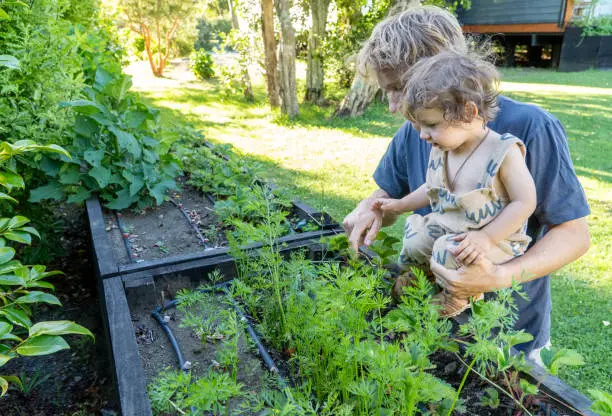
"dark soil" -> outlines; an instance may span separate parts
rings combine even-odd
[[[183,254],[192,253],[225,245],[226,241],[222,231],[216,231],[221,228],[213,212],[213,204],[192,187],[183,186],[183,191],[172,195],[174,201],[184,209],[190,220],[185,217],[177,205],[169,201],[164,202],[161,206],[148,209],[142,212],[124,211],[120,213],[121,227],[113,211],[104,211],[106,228],[113,247],[113,252],[119,264],[166,258]],[[200,229],[206,239],[204,244],[199,238],[190,221]],[[132,260],[128,256],[124,240],[126,236],[132,253]]]
[[[55,276],[49,279],[56,287],[55,293],[64,307],[46,306],[37,307],[33,322],[49,320],[71,320],[88,328],[95,336],[95,342],[88,337],[64,336],[71,348],[48,356],[23,357],[9,361],[0,371],[5,375],[18,375],[29,388],[27,394],[12,386],[6,395],[0,399],[0,414],[4,416],[23,415],[28,416],[114,415],[114,390],[99,303],[96,280],[91,262],[85,208],[71,205],[61,205],[55,211],[65,226],[59,242],[67,254],[55,260],[47,269],[64,271],[65,275]]]
[[[499,391],[500,405],[495,409],[480,404],[482,396],[485,396],[485,389],[493,386],[473,372],[471,372],[467,379],[460,396],[464,401],[466,412],[462,415],[495,416],[511,416],[517,414],[517,406],[514,401]],[[458,361],[454,354],[444,351],[439,351],[430,357],[432,362],[436,367],[432,372],[435,376],[444,380],[457,389],[465,373],[467,367]],[[548,403],[539,397],[527,408],[535,416],[558,416],[570,414],[566,411]],[[504,386],[503,380],[493,380],[497,385]]]
[[[127,289],[127,296],[144,372],[148,383],[152,382],[163,370],[179,370],[178,359],[166,335],[151,313],[169,293],[175,293],[181,288],[193,288],[193,281],[189,278],[181,276],[173,276],[164,278],[165,282]],[[223,338],[219,333],[214,333],[207,337],[207,341],[203,343],[202,338],[191,329],[181,326],[185,314],[176,308],[171,308],[161,313],[170,320],[168,324],[177,340],[185,360],[190,362],[192,374],[197,378],[205,374],[211,369],[228,371],[220,367],[218,353],[223,347]],[[256,394],[261,390],[262,379],[268,372],[246,332],[242,331],[239,343],[237,382],[242,383],[244,392]],[[220,311],[232,309],[223,293],[209,296],[210,303],[203,305],[198,309],[193,308],[189,311],[204,317],[219,316]],[[241,401],[233,401],[230,406],[237,407]]]

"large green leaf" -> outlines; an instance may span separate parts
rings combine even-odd
[[[53,295],[43,292],[37,291],[33,291],[28,294],[20,297],[15,300],[16,304],[38,303],[42,302],[50,304],[61,305],[60,301]]]
[[[0,66],[1,66],[13,69],[20,69],[20,63],[18,59],[13,56],[9,55],[0,55]],[[0,9],[1,10],[0,15],[0,19],[2,19],[5,14],[7,19],[8,15],[4,11]]]
[[[24,286],[26,283],[24,279],[16,275],[12,274],[0,274],[0,285],[9,286]]]
[[[58,201],[62,199],[64,195],[61,184],[55,182],[51,182],[51,183],[34,189],[30,191],[30,197],[27,201],[37,203],[47,199],[57,200]]]
[[[0,354],[0,367],[5,365],[10,359],[14,358],[13,356],[2,354]],[[0,385],[1,387],[1,382],[4,380],[0,377]],[[4,390],[4,387],[1,388]],[[2,396],[4,393],[3,391]]]
[[[9,191],[14,188],[24,188],[25,184],[21,176],[13,172],[6,170],[0,170],[0,184],[8,189]]]
[[[93,166],[95,167],[99,167],[105,153],[104,150],[89,150],[84,152],[84,159]]]
[[[42,335],[53,335],[76,334],[91,336],[93,338],[93,334],[87,329],[73,322],[64,320],[62,321],[51,321],[38,323],[32,326],[29,331],[29,336],[32,337]]]
[[[29,328],[32,324],[30,320],[26,314],[21,310],[15,308],[15,307],[11,306],[0,310],[0,314],[6,317],[11,323],[27,328]]]
[[[21,216],[15,216],[10,219],[8,226],[10,228],[17,228],[21,227],[31,221],[27,217]]]
[[[0,192],[0,200],[6,200],[15,203],[19,202],[18,201],[10,196],[11,195],[5,194],[7,193]]]
[[[131,196],[128,189],[123,189],[117,193],[117,197],[104,205],[108,208],[115,210],[119,210],[127,208],[137,201],[139,200],[137,195]]]
[[[30,245],[31,243],[31,236],[29,233],[21,231],[8,231],[3,234],[3,238],[4,237],[9,240],[15,241],[23,244]]]
[[[60,184],[67,185],[73,185],[78,184],[81,180],[81,175],[80,167],[76,165],[70,164],[65,164],[60,170],[59,174],[59,178],[58,180]]]
[[[21,380],[16,376],[0,376],[6,381],[10,383],[16,384],[21,390],[23,390],[23,386]],[[3,387],[3,395],[6,391]]]
[[[75,100],[73,101],[60,103],[60,108],[69,107],[73,108],[78,113],[86,115],[90,115],[98,113],[103,111],[103,108],[97,103],[93,101],[87,100]]]
[[[0,264],[2,264],[6,263],[11,260],[12,260],[15,254],[15,250],[13,248],[9,247],[0,247]]]
[[[74,194],[70,195],[68,199],[67,200],[68,203],[77,203],[77,204],[81,203],[86,200],[91,196],[91,191],[86,188],[82,186],[77,189],[77,190]]]
[[[130,133],[122,130],[114,126],[109,126],[108,129],[117,137],[118,143],[120,148],[128,152],[137,159],[141,157],[141,147],[136,138]]]
[[[164,200],[165,196],[165,192],[169,189],[175,189],[177,188],[176,184],[174,180],[166,180],[157,184],[152,188],[150,189],[150,193],[156,200],[157,205],[160,205]]]
[[[92,138],[99,128],[99,124],[98,124],[96,119],[92,117],[88,117],[80,115],[78,115],[75,120],[73,127],[74,131],[79,134],[85,137]]]
[[[39,336],[30,338],[27,340],[16,350],[18,354],[25,356],[36,356],[50,354],[64,349],[68,349],[70,347],[62,337],[53,335],[41,335]]]
[[[111,174],[110,170],[100,166],[93,168],[89,170],[89,175],[95,179],[101,189],[105,188],[108,185]]]
[[[0,376],[0,387],[1,391],[0,396],[1,397],[5,395],[7,391],[9,386],[8,382],[5,378]]]
[[[8,333],[12,331],[13,327],[10,323],[2,321],[0,321],[0,337],[1,337]]]
[[[124,116],[125,122],[127,127],[135,129],[139,127],[148,117],[148,113],[141,111],[128,111]]]

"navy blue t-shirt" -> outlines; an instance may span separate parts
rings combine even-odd
[[[546,232],[546,226],[559,224],[586,216],[590,211],[584,192],[576,176],[569,152],[565,130],[554,116],[537,106],[518,102],[500,95],[498,102],[500,110],[495,120],[487,124],[491,129],[501,134],[510,133],[522,140],[526,146],[526,164],[534,179],[537,195],[537,205],[534,213],[528,222],[528,234],[532,239],[532,244]],[[419,138],[419,132],[407,121],[395,135],[374,174],[374,179],[380,188],[394,198],[400,198],[424,184],[431,146],[425,141]],[[550,313],[551,309],[550,276],[545,276],[524,284],[523,289],[529,297],[528,301],[515,297],[519,310],[519,317],[516,327],[532,334],[534,338],[531,342],[519,345],[517,348],[527,353],[533,349],[543,347],[550,338]],[[415,212],[425,215],[431,212],[428,207]]]

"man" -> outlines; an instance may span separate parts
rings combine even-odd
[[[494,265],[486,260],[472,266],[449,270],[432,261],[430,266],[439,285],[457,297],[467,297],[512,286],[513,279],[524,281],[523,289],[529,297],[528,301],[517,297],[519,316],[516,327],[533,335],[533,341],[516,346],[537,361],[540,349],[550,344],[550,322],[551,302],[549,274],[583,255],[591,244],[586,217],[590,211],[583,191],[574,171],[567,144],[565,131],[557,119],[537,106],[522,103],[500,96],[498,100],[499,112],[495,120],[487,124],[492,130],[517,136],[525,143],[527,150],[527,165],[536,185],[537,195],[536,209],[528,224],[528,233],[534,241],[524,255],[500,265]],[[374,72],[381,88],[388,93],[390,112],[396,112],[400,106],[404,84],[402,77],[410,66],[420,59],[450,49],[460,52],[467,52],[468,48],[460,26],[454,16],[440,8],[431,6],[414,8],[388,18],[378,24],[360,52],[359,61],[362,70],[366,69]],[[374,174],[374,178],[380,189],[364,200],[344,219],[343,225],[353,248],[371,244],[381,227],[391,225],[397,218],[386,215],[381,225],[372,209],[372,202],[377,198],[400,198],[424,183],[430,145],[419,139],[419,132],[407,121],[395,135]],[[431,211],[427,208],[416,212],[425,215]]]

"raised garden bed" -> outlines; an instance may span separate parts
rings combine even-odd
[[[203,196],[200,192],[186,185],[181,192],[173,193],[169,199],[160,206],[140,213],[126,210],[118,213],[103,209],[97,197],[89,199],[86,204],[97,272],[100,278],[105,278],[150,270],[162,269],[172,266],[174,271],[197,268],[200,261],[228,254],[226,232],[231,232],[230,228],[217,220],[213,210],[214,199],[208,195]],[[341,232],[339,225],[333,221],[329,215],[298,201],[294,201],[285,222],[286,234],[280,238],[279,242],[286,243],[316,239]],[[262,245],[255,243],[248,247],[257,247]]]
[[[229,256],[223,255],[215,258],[206,259],[209,263],[186,273],[153,274],[137,273],[107,278],[102,281],[108,325],[121,408],[124,415],[148,415],[152,413],[146,386],[163,370],[169,367],[178,369],[189,361],[195,379],[215,365],[218,349],[222,344],[213,341],[203,344],[191,330],[180,327],[182,312],[170,307],[180,289],[194,289],[207,282],[205,277],[214,270],[218,270],[225,278],[234,278],[237,268]],[[556,378],[535,368],[525,377],[540,384],[540,390],[552,397],[551,401],[558,404],[552,407],[543,406],[533,415],[595,415],[588,410],[591,402],[582,395]],[[243,334],[238,356],[244,363],[238,366],[238,381],[245,385],[245,389],[257,394],[261,389],[259,379],[268,371],[263,359],[257,356],[256,349],[248,339],[247,335]],[[473,374],[467,380],[462,394],[469,414],[494,415],[516,414],[508,409],[512,402],[500,395],[500,408],[493,410],[478,405],[483,389],[490,386]],[[454,354],[441,352],[433,355],[431,359],[436,368],[431,372],[457,388],[465,371],[465,366],[454,358]],[[308,250],[307,258],[317,261],[321,258],[320,246],[311,242],[294,242],[282,248],[286,256],[296,250]],[[218,314],[221,309],[232,309],[231,302],[222,303],[223,294],[218,294],[198,311],[203,315]],[[172,329],[183,356],[180,363],[162,326],[150,314],[157,309],[160,313],[159,319]],[[272,356],[288,380],[295,380],[285,360],[292,356],[292,351],[272,352]],[[240,400],[230,401],[230,407],[235,409],[241,405]],[[162,304],[166,309],[159,309]]]

